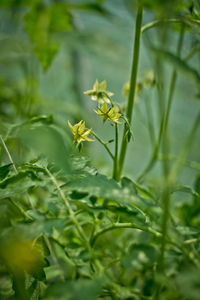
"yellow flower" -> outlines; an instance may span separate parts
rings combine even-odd
[[[68,120],[68,126],[69,126],[71,130],[73,135],[74,135],[74,141],[80,143],[83,141],[94,141],[87,136],[91,133],[91,130],[93,129],[89,129],[85,131],[85,123],[82,119],[81,121],[73,126]]]
[[[112,108],[108,108],[106,103],[105,101],[101,107],[98,107],[98,111],[95,110],[95,114],[96,112],[99,116],[103,117],[103,121],[104,123],[107,119],[112,121],[116,123],[121,123],[117,120],[121,117],[121,113],[120,115],[118,107],[114,106]]]
[[[99,83],[98,80],[96,80],[93,86],[93,89],[91,90],[86,91],[83,93],[92,97],[90,98],[94,101],[96,101],[102,104],[102,103],[107,102],[107,103],[111,103],[110,98],[112,95],[113,97],[113,93],[109,91],[106,91],[107,84],[105,80]]]
[[[130,89],[130,82],[126,82],[123,87],[122,95],[126,98],[128,98]],[[142,82],[138,82],[136,85],[135,91],[136,95],[136,99],[138,98],[137,95],[138,93],[142,91],[143,87],[143,86]]]

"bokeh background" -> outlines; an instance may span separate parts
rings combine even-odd
[[[81,0],[73,2],[68,11],[59,1],[2,1],[0,11],[0,98],[1,130],[4,135],[7,129],[5,124],[12,124],[26,120],[32,116],[40,114],[48,115],[53,114],[55,121],[66,132],[66,139],[72,139],[67,123],[68,119],[72,124],[82,119],[85,120],[88,127],[92,127],[104,140],[112,139],[114,129],[108,124],[102,125],[102,121],[94,114],[93,110],[97,106],[83,92],[91,88],[96,79],[107,81],[108,89],[114,93],[114,101],[121,103],[127,103],[122,94],[123,85],[129,80],[132,56],[135,18],[135,2],[118,0],[96,1],[89,2]],[[135,104],[133,118],[133,124],[134,142],[130,143],[125,166],[125,174],[135,178],[141,173],[148,161],[152,150],[152,138],[149,133],[146,101],[148,101],[152,111],[153,120],[152,125],[157,136],[159,125],[159,113],[157,107],[158,98],[156,88],[152,88],[143,92],[138,95],[139,100]],[[171,155],[178,156],[190,131],[194,120],[199,110],[198,89],[193,79],[183,72],[179,72],[169,126]],[[150,49],[150,43],[159,44],[157,28],[155,27],[144,33],[142,37],[139,67],[139,79],[149,70],[155,70],[155,55]],[[111,175],[111,161],[98,142],[85,143],[83,153],[92,157],[92,164],[105,174]],[[168,51],[175,53],[179,32],[175,24],[168,24],[168,40],[164,48]],[[197,32],[192,35],[189,31],[185,33],[182,55],[184,58],[199,40]],[[169,84],[174,66],[171,62],[163,60],[164,72],[164,87],[166,99],[169,92]],[[196,175],[196,170],[184,166],[181,180],[186,184],[192,184]],[[200,131],[191,147],[188,159],[194,161],[199,161],[199,143]],[[144,14],[143,25],[153,20],[157,13],[147,9]],[[190,65],[198,70],[200,66],[200,57],[198,53],[190,61]],[[151,172],[148,178],[159,178],[160,174],[159,162]],[[17,153],[14,158],[19,161],[24,158]]]

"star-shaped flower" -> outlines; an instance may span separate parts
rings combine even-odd
[[[101,107],[98,107],[98,111],[95,110],[95,114],[96,112],[99,116],[103,117],[103,121],[104,123],[107,119],[113,121],[115,123],[121,123],[117,120],[121,117],[121,113],[120,115],[118,107],[114,106],[110,108],[107,107],[107,103],[105,101]]]
[[[98,80],[96,80],[93,86],[93,89],[91,90],[85,91],[84,94],[91,96],[91,100],[96,101],[102,104],[102,103],[106,102],[110,104],[111,102],[110,97],[114,95],[112,92],[108,91],[106,91],[107,84],[105,80],[99,83]]]
[[[92,129],[85,130],[85,123],[82,119],[81,121],[73,126],[68,120],[68,125],[70,128],[74,137],[74,141],[78,143],[80,143],[84,141],[93,141],[92,139],[87,136],[91,133]]]

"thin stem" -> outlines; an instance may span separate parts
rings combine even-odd
[[[1,135],[0,138],[5,151],[6,152],[10,162],[11,163],[16,174],[18,174],[18,172],[14,162],[10,153]]]
[[[187,61],[193,57],[197,52],[198,54],[200,50],[200,46],[199,45],[193,49],[184,59],[186,61]]]
[[[197,116],[197,117],[194,122],[192,129],[186,142],[185,145],[182,150],[178,158],[173,166],[169,176],[170,182],[172,182],[172,183],[177,180],[176,179],[180,171],[182,164],[182,162],[186,160],[188,152],[190,148],[197,130],[199,128],[200,122],[200,112]]]
[[[131,125],[133,109],[134,105],[135,95],[137,76],[139,59],[140,47],[141,27],[142,23],[143,9],[142,5],[140,5],[138,0],[138,7],[136,19],[135,34],[134,46],[133,57],[131,74],[130,85],[130,89],[129,93],[128,102],[126,113],[126,116],[129,123]],[[119,166],[118,170],[117,179],[119,180],[121,176],[123,170],[124,162],[126,154],[128,142],[128,140],[126,136],[127,132],[127,127],[125,123],[123,134],[121,146],[121,148],[119,160]]]
[[[119,125],[115,124],[115,153],[113,167],[113,179],[117,180],[118,163],[118,126]]]
[[[104,147],[112,159],[113,160],[114,160],[114,156],[108,147],[106,142],[105,142],[100,138],[93,132],[89,133],[94,136]]]
[[[167,155],[159,154],[158,157],[159,160],[170,160],[168,161],[174,160],[178,160],[178,158],[180,162],[184,165],[193,169],[195,169],[200,172],[200,164],[197,162],[184,159],[180,160],[177,156],[171,155],[165,156]]]
[[[60,197],[63,201],[68,211],[70,219],[75,226],[76,229],[80,237],[91,255],[93,256],[93,250],[88,239],[87,238],[81,226],[78,221],[74,212],[72,209],[68,200],[64,193],[60,187],[56,179],[53,175],[48,169],[49,168],[45,168],[47,174],[51,180],[53,184],[57,190]],[[95,258],[94,259],[94,263],[96,267],[97,270],[101,273],[103,273],[104,269],[100,262]]]
[[[152,168],[157,160],[157,157],[159,149],[162,136],[163,129],[164,125],[164,117],[161,121],[158,137],[158,139],[155,146],[154,150],[147,165],[143,171],[139,176],[137,179],[138,182],[141,182],[145,176]]]
[[[167,240],[168,228],[168,224],[170,216],[170,198],[171,186],[172,182],[170,177],[169,166],[168,161],[163,161],[163,171],[165,179],[165,184],[164,189],[162,195],[162,202],[163,206],[162,211],[162,223],[161,225],[162,237],[160,253],[158,260],[158,272],[165,274],[165,256]],[[161,144],[164,155],[167,155],[169,152],[168,126],[169,120],[169,116],[171,109],[174,92],[177,78],[177,73],[174,68],[171,79],[168,99],[166,111],[165,116],[163,131],[162,144]],[[182,24],[181,30],[178,42],[177,49],[177,54],[180,58],[181,52],[183,41],[185,26],[186,25]],[[159,283],[155,290],[154,300],[159,300],[160,296],[161,288],[161,284]],[[162,100],[162,96],[160,93],[160,101]]]
[[[162,236],[160,232],[155,231],[149,227],[140,226],[136,224],[132,223],[115,223],[98,231],[93,237],[91,241],[91,245],[93,246],[98,238],[103,234],[108,231],[114,230],[114,229],[131,228],[137,229],[154,234],[156,237],[160,237]]]
[[[11,162],[12,165],[15,173],[18,174],[18,171],[14,162],[11,155],[5,142],[3,138],[2,137],[1,135],[0,138],[3,145],[5,152],[6,152],[10,162]],[[26,196],[29,203],[32,209],[34,209],[30,198],[27,192],[26,195]],[[22,211],[24,215],[30,219],[31,219],[33,218],[29,217],[23,209],[24,208],[22,208],[18,206],[18,208]],[[15,205],[17,205],[16,202]]]
[[[65,280],[64,276],[63,271],[57,258],[54,252],[54,250],[49,239],[46,235],[43,235],[44,237],[45,242],[48,248],[53,261],[55,265],[59,266],[60,272],[60,277],[61,281],[64,281]]]
[[[177,78],[177,74],[176,69],[174,69],[172,74],[170,86],[168,101],[167,105],[167,109],[165,119],[164,130],[164,134],[166,134],[167,126],[168,126],[169,116],[171,109],[175,87]],[[181,57],[181,48],[182,50],[184,36],[185,26],[186,25],[182,24],[181,29],[181,30],[177,47],[177,56]]]
[[[145,106],[147,118],[148,127],[149,131],[149,134],[152,145],[153,147],[155,144],[155,140],[156,140],[155,136],[155,132],[154,128],[153,119],[152,109],[151,106],[150,99],[146,98],[144,102],[145,102]]]
[[[62,190],[59,185],[56,179],[50,171],[46,168],[45,169],[45,170],[47,174],[51,180],[53,184],[57,190],[60,197],[63,201],[67,209],[71,220],[73,224],[74,224],[79,235],[84,242],[89,251],[91,252],[91,250],[92,250],[85,234],[77,219],[75,214],[71,207],[69,202],[67,198]]]
[[[161,20],[156,20],[148,23],[143,26],[142,25],[141,32],[143,33],[148,30],[158,25],[165,23],[179,23],[183,22],[179,19],[163,19]]]
[[[136,180],[140,182],[144,177],[152,168],[157,160],[158,152],[160,148],[160,145],[162,140],[163,134],[166,130],[168,125],[169,117],[171,109],[175,88],[177,78],[177,74],[175,69],[174,68],[171,78],[169,92],[167,104],[167,108],[166,113],[163,117],[161,121],[158,137],[158,139],[153,152],[147,165],[144,170],[139,176]],[[177,47],[177,55],[180,56],[181,51],[183,43],[184,29],[184,23],[182,26]]]

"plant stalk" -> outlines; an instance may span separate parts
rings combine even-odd
[[[131,71],[130,88],[128,100],[128,103],[126,112],[126,116],[129,123],[131,125],[132,116],[134,104],[135,96],[136,83],[137,79],[138,67],[139,60],[140,46],[141,30],[142,22],[143,10],[143,6],[138,2],[138,6],[136,19],[135,32],[134,48],[133,55],[132,67]],[[125,123],[123,134],[120,153],[117,176],[117,180],[119,180],[121,176],[123,169],[126,154],[128,142],[128,140],[126,136],[127,132],[127,128]]]
[[[118,126],[119,125],[115,124],[115,153],[113,167],[113,179],[117,180],[115,179],[117,179],[118,165]]]
[[[108,153],[109,155],[112,159],[113,160],[114,160],[114,156],[108,147],[106,143],[107,142],[105,142],[100,138],[93,132],[91,132],[91,136],[92,134],[104,147]]]

